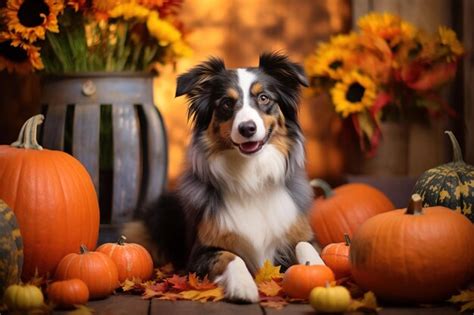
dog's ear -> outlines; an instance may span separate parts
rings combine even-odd
[[[225,70],[225,66],[223,61],[218,58],[211,57],[208,61],[204,62],[178,77],[177,82],[176,97],[188,94],[194,90],[198,86],[203,84],[211,79],[215,75]]]
[[[296,83],[303,86],[308,87],[309,83],[304,71],[303,67],[296,63],[291,62],[286,55],[278,52],[274,52],[272,53],[263,53],[260,57],[259,64],[259,68],[264,72],[277,79],[281,83],[285,86],[298,87],[294,85]]]

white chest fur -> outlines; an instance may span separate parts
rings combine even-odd
[[[253,264],[260,265],[267,259],[272,260],[278,246],[284,244],[285,235],[288,229],[295,221],[298,211],[294,202],[284,184],[285,166],[286,162],[282,153],[271,145],[267,145],[257,156],[248,158],[228,152],[226,156],[218,156],[210,161],[211,170],[218,180],[223,183],[223,197],[224,209],[218,213],[217,220],[220,229],[238,234],[254,247]]]

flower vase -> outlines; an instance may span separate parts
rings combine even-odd
[[[99,198],[101,217],[101,233],[99,239],[100,243],[116,240],[121,224],[131,220],[140,214],[141,209],[159,197],[165,186],[167,170],[167,145],[165,129],[161,115],[153,103],[153,75],[137,73],[83,73],[79,74],[42,77],[41,96],[42,111],[45,116],[44,126],[41,132],[42,142],[45,148],[65,151],[76,157],[86,168],[92,179]]]

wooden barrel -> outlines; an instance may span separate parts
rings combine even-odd
[[[42,81],[41,99],[42,111],[46,118],[41,133],[42,144],[46,148],[66,151],[81,161],[90,174],[98,194],[101,214],[101,233],[98,242],[115,241],[121,224],[131,220],[139,214],[140,209],[159,197],[165,186],[167,170],[167,141],[163,120],[158,110],[153,103],[153,77],[147,74],[125,73],[87,73],[81,74],[44,77]]]

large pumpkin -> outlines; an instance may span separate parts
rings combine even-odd
[[[422,208],[421,196],[414,194],[407,209],[401,209],[380,214],[367,220],[355,234],[352,240],[350,252],[351,272],[356,283],[364,289],[373,291],[377,297],[397,302],[407,302],[428,303],[442,301],[458,290],[468,281],[473,270],[474,260],[474,239],[473,226],[469,220],[460,214],[441,206]]]
[[[315,200],[310,211],[309,220],[317,241],[321,247],[326,246],[331,243],[345,242],[344,234],[348,234],[350,238],[356,230],[369,218],[377,214],[394,209],[394,205],[382,192],[375,188],[366,184],[360,183],[353,183],[342,185],[332,190],[330,186],[325,182],[319,179],[311,181],[311,186],[323,189],[324,195]]]
[[[0,297],[2,296],[5,289],[10,285],[19,283],[23,264],[23,247],[21,235],[14,213],[1,199],[0,202]]]
[[[22,128],[18,141],[14,142],[11,146],[5,145],[0,146],[0,173],[2,177],[0,184],[0,198],[6,201],[14,210],[23,237],[24,247],[24,262],[22,278],[26,280],[33,276],[37,268],[40,275],[53,274],[58,263],[65,255],[76,251],[82,243],[91,248],[95,248],[98,236],[99,222],[99,210],[97,196],[91,179],[85,168],[73,157],[63,152],[44,149],[36,142],[36,128],[44,119],[42,115],[37,115],[29,119]]]
[[[415,184],[414,193],[420,194],[423,200],[424,207],[439,205],[455,210],[461,213],[474,222],[474,166],[467,164],[463,161],[462,154],[458,143],[454,135],[451,131],[446,131],[451,141],[453,149],[453,161],[431,169],[422,174]]]

